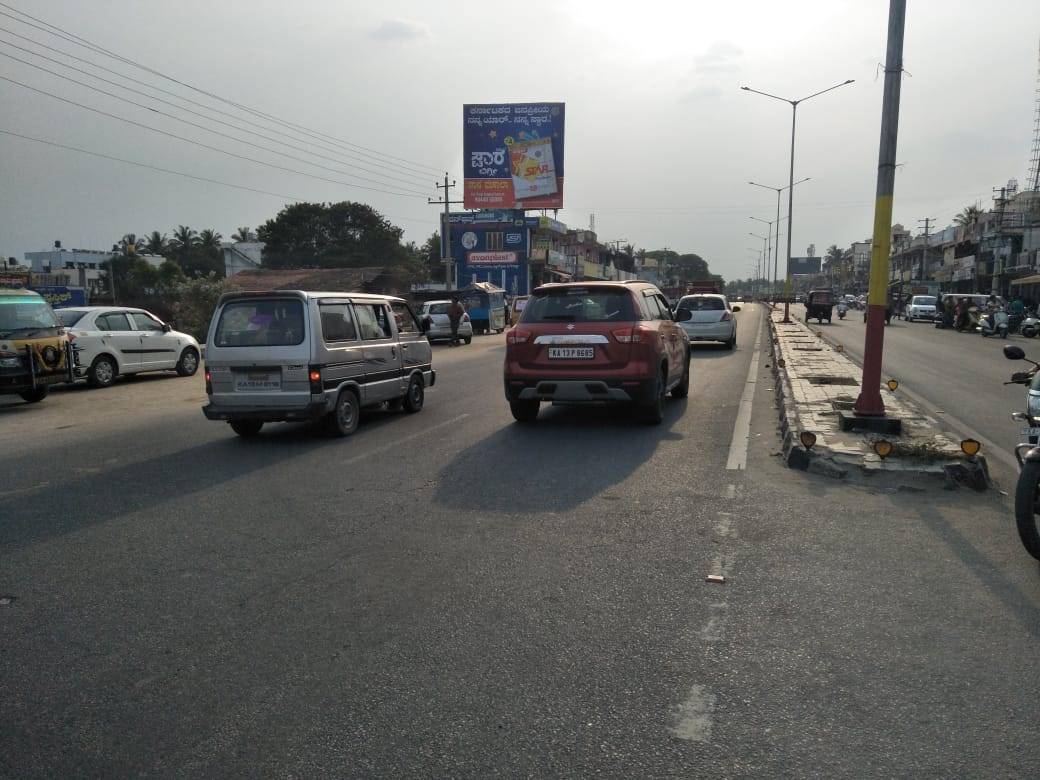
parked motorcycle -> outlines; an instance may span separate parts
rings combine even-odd
[[[1034,366],[1029,371],[1013,373],[1010,381],[1004,384],[1022,384],[1028,386],[1026,411],[1013,413],[1012,417],[1028,424],[1021,432],[1022,441],[1015,447],[1014,454],[1021,468],[1015,492],[1015,515],[1018,532],[1023,545],[1030,555],[1040,561],[1040,526],[1037,519],[1040,510],[1040,412],[1040,364],[1026,358],[1023,350],[1018,345],[1004,345],[1003,352],[1008,360],[1025,360]]]
[[[1001,338],[1007,338],[1009,330],[1009,316],[1002,308],[989,312],[982,316],[976,329],[983,337],[993,336],[995,335]]]
[[[1040,319],[1031,314],[1027,314],[1020,323],[1020,332],[1022,336],[1029,338],[1035,338],[1040,332]]]

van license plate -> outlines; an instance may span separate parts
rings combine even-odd
[[[549,347],[549,359],[594,359],[595,352],[593,347]]]
[[[235,390],[249,392],[280,391],[281,387],[281,377],[279,373],[264,373],[251,372],[247,373],[236,373],[235,378]]]

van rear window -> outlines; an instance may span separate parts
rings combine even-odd
[[[294,299],[259,299],[227,302],[222,309],[215,333],[215,345],[219,347],[268,346],[290,346],[302,343],[304,336],[304,312],[302,302]]]

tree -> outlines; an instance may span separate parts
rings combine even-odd
[[[954,220],[957,225],[963,227],[970,227],[975,225],[978,220],[982,216],[982,212],[978,205],[970,205],[965,207],[962,211],[955,216]]]
[[[412,265],[411,258],[401,242],[403,230],[393,225],[378,212],[366,204],[345,201],[338,203],[296,203],[285,207],[277,216],[257,229],[258,238],[266,243],[264,254],[265,265],[272,267],[347,267]]]
[[[187,226],[179,225],[173,232],[173,236],[170,242],[171,248],[179,252],[186,252],[195,246],[198,242],[198,235],[196,231]]]
[[[211,250],[220,248],[220,243],[223,237],[219,232],[211,229],[203,229],[198,236],[198,246],[204,249]]]
[[[144,240],[144,247],[148,253],[156,255],[164,255],[170,250],[169,242],[165,233],[160,233],[157,231],[152,231]]]
[[[256,240],[256,234],[252,231],[250,227],[238,227],[231,237],[231,240],[235,242],[251,242]]]
[[[120,240],[116,246],[118,252],[123,256],[130,256],[136,254],[139,250],[144,248],[143,244],[134,233],[126,233]]]

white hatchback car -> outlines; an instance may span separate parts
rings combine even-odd
[[[935,319],[937,299],[935,296],[923,295],[917,295],[912,297],[909,305],[907,306],[905,318],[909,323],[919,319],[930,321]]]
[[[419,322],[427,322],[426,337],[431,343],[436,340],[451,340],[451,329],[448,314],[451,304],[451,300],[434,300],[424,302],[418,313]],[[471,343],[473,336],[473,326],[468,314],[463,314],[458,331],[459,338],[466,344]]]
[[[694,294],[681,297],[675,308],[676,312],[687,310],[692,314],[689,319],[680,321],[680,325],[686,333],[690,342],[703,341],[720,341],[730,350],[735,346],[737,335],[737,325],[733,313],[740,310],[740,306],[731,306],[727,298],[720,294]]]
[[[201,350],[196,338],[176,330],[141,308],[111,307],[78,307],[59,309],[55,312],[66,327],[75,355],[77,378],[85,378],[93,387],[109,387],[119,375],[162,370],[174,370],[181,376],[192,376],[197,372],[200,362]]]

